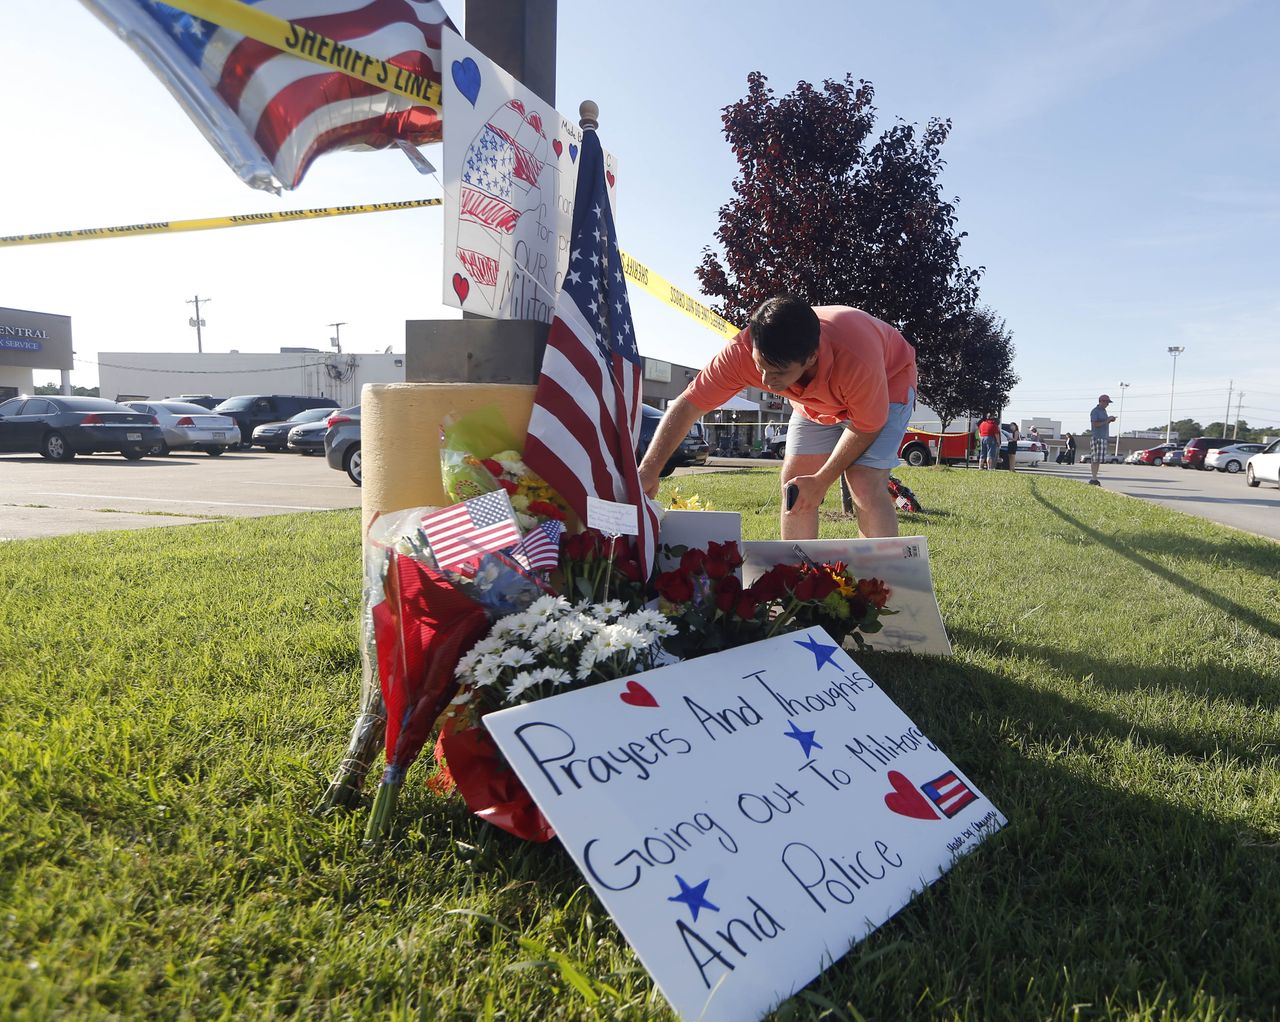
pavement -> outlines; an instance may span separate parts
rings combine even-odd
[[[361,493],[343,473],[329,468],[323,458],[252,450],[211,458],[203,454],[179,455],[128,462],[116,455],[83,456],[65,464],[25,455],[0,456],[0,541],[109,530],[193,525],[231,518],[360,507]],[[1267,485],[1249,489],[1242,475],[1149,466],[1103,465],[1099,474],[1104,488],[1280,541],[1280,489]],[[739,467],[781,467],[777,460],[712,458],[706,467],[676,470],[679,477]],[[1062,466],[1049,462],[1020,472],[1056,476],[1087,484],[1088,465]]]

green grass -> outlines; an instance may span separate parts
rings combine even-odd
[[[393,842],[375,854],[361,847],[364,814],[316,818],[309,814],[345,745],[358,689],[359,514],[336,512],[0,544],[0,1019],[671,1019],[670,1011],[559,846],[523,846],[428,791],[421,765],[410,773]],[[778,1012],[779,1019],[1128,1019],[1166,1022],[1280,1018],[1280,552],[1278,545],[1067,480],[929,468],[900,473],[930,511],[903,519],[903,532],[928,535],[939,600],[957,651],[952,659],[863,654],[862,665],[1007,815],[1011,824]],[[776,468],[679,480],[721,509],[742,508],[747,538],[777,537]],[[850,523],[825,511],[824,535],[849,535]]]

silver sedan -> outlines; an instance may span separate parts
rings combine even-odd
[[[187,402],[167,400],[163,401],[131,401],[122,403],[131,409],[155,416],[163,432],[164,440],[152,453],[165,456],[174,450],[199,450],[211,456],[217,456],[240,443],[240,430],[233,418],[211,412],[202,406]]]

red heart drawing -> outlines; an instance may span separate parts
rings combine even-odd
[[[552,147],[557,157],[561,157],[563,150],[562,142],[558,139],[552,141]]]
[[[659,703],[647,689],[632,679],[626,686],[626,691],[620,693],[621,700],[626,704],[639,707],[658,707]]]
[[[470,289],[470,284],[468,279],[459,273],[454,273],[452,280],[452,286],[461,303],[465,303]]]
[[[938,820],[938,816],[922,793],[916,788],[906,776],[897,771],[889,771],[888,778],[895,791],[884,795],[885,804],[892,812],[909,817],[926,820]]]
[[[606,177],[610,188],[614,187],[616,178],[612,172],[606,172]]]

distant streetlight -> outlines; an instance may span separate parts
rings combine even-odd
[[[200,302],[211,302],[211,298],[202,298],[197,294],[192,300],[188,300],[186,303],[195,305],[195,316],[189,318],[189,325],[195,328],[197,333],[197,340],[198,352],[202,354],[202,338],[201,329],[205,325],[205,321],[200,317]]]
[[[1169,418],[1169,424],[1167,428],[1166,439],[1166,444],[1171,443],[1174,403],[1174,386],[1176,382],[1176,363],[1177,357],[1185,351],[1185,346],[1168,346],[1167,351],[1173,358],[1173,373],[1171,379],[1171,392]]]
[[[1120,443],[1121,427],[1123,415],[1124,395],[1125,389],[1131,385],[1125,382],[1120,382],[1119,385],[1121,395],[1119,412],[1117,416],[1116,431],[1115,455],[1118,456]]]

